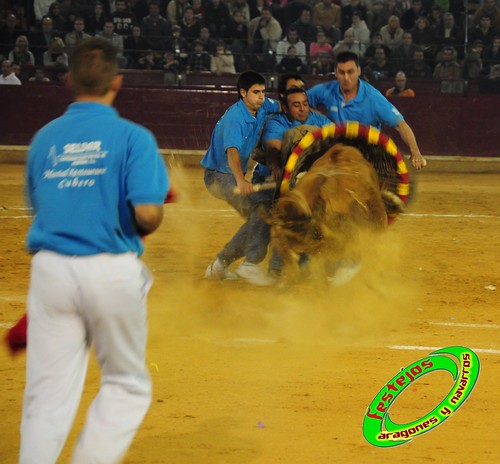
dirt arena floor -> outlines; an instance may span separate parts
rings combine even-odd
[[[490,464],[500,461],[500,441],[497,436],[500,407],[500,169],[481,172],[484,165],[476,166],[474,173],[429,169],[418,176],[417,193],[406,214],[399,217],[380,241],[368,244],[363,252],[363,268],[349,284],[336,288],[309,281],[293,287],[256,288],[240,281],[213,282],[201,279],[206,267],[242,221],[226,204],[209,196],[203,186],[201,169],[173,164],[170,172],[180,195],[180,202],[165,206],[165,220],[160,230],[148,239],[144,259],[155,278],[149,305],[150,333],[147,359],[154,385],[154,401],[125,461],[129,464],[276,464],[358,464],[399,463]],[[372,446],[363,438],[362,427],[365,410],[380,389],[402,368],[428,355],[434,348],[461,345],[475,350],[482,364],[478,384],[464,405],[447,422],[403,446],[387,449]],[[23,164],[0,164],[0,336],[24,313],[29,274],[29,258],[23,246],[30,219],[23,200]],[[0,346],[0,463],[16,463],[17,458],[25,363],[24,353],[13,358]],[[404,424],[425,415],[444,398],[454,384],[450,374],[442,371],[425,376],[406,389],[391,408],[391,419]],[[79,415],[59,462],[67,463],[84,417],[84,412],[98,388],[99,372],[92,362]]]

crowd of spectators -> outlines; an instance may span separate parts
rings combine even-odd
[[[36,80],[64,79],[75,44],[87,36],[100,36],[118,47],[121,68],[164,70],[166,83],[174,83],[182,73],[201,72],[222,74],[240,72],[250,69],[263,73],[292,73],[322,75],[331,75],[336,54],[346,50],[354,51],[360,58],[364,75],[370,82],[386,78],[394,78],[399,71],[409,78],[434,78],[443,81],[457,81],[497,75],[500,62],[500,0],[343,0],[34,0],[30,8],[24,8],[20,2],[6,0],[2,2],[0,30],[0,61],[7,60],[12,73],[21,68],[32,68],[31,77]],[[34,72],[43,66],[43,72]]]

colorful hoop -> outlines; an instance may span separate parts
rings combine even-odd
[[[362,124],[352,121],[347,121],[346,123],[337,125],[333,123],[324,126],[316,131],[307,133],[295,147],[289,157],[285,166],[282,181],[280,187],[281,192],[288,190],[292,175],[298,160],[305,150],[311,146],[318,139],[322,139],[338,137],[344,137],[348,139],[363,139],[370,145],[377,145],[382,147],[386,153],[395,158],[397,165],[397,173],[399,180],[397,187],[397,194],[404,204],[407,204],[410,192],[409,173],[402,156],[393,140],[379,130],[372,126]],[[398,215],[390,213],[389,217],[393,219]]]

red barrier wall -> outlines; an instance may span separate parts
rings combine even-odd
[[[422,152],[428,155],[499,156],[498,142],[500,138],[500,95],[484,95],[476,94],[472,96],[450,95],[423,95],[412,98],[397,98],[393,100],[414,130]],[[145,125],[156,135],[161,148],[172,149],[203,150],[207,148],[213,127],[228,106],[237,101],[234,89],[223,90],[194,88],[141,88],[123,88],[116,101],[116,106],[122,116]],[[63,86],[38,84],[28,84],[21,86],[0,86],[0,97],[2,112],[0,123],[0,145],[27,145],[35,131],[52,119],[60,115],[71,101],[70,93]],[[407,149],[393,130],[387,130],[404,153]]]

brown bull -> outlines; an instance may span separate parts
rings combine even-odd
[[[285,268],[291,269],[291,263],[297,263],[298,255],[305,254],[313,256],[318,255],[328,263],[337,263],[343,259],[353,257],[352,245],[355,237],[360,230],[383,230],[387,224],[387,217],[379,186],[378,177],[373,167],[357,148],[338,143],[333,146],[312,164],[310,168],[297,182],[293,190],[282,193],[275,205],[271,219],[271,246],[276,248],[284,262]]]

